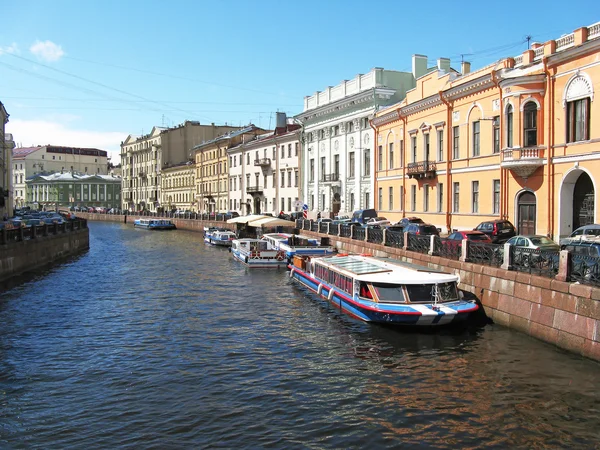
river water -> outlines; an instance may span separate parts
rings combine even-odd
[[[409,333],[359,322],[342,315],[290,281],[285,270],[248,270],[231,258],[227,250],[206,246],[198,233],[179,231],[161,233],[134,229],[127,225],[90,222],[90,251],[0,295],[0,448],[283,448],[288,449],[359,448],[598,448],[600,437],[600,365],[562,351],[514,331],[494,325],[470,332]]]

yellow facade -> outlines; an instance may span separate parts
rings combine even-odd
[[[161,204],[166,211],[171,211],[175,210],[197,212],[197,205],[195,195],[195,165],[190,162],[183,164],[163,168],[161,172]]]
[[[380,111],[372,122],[377,134],[375,197],[378,212],[394,222],[404,217],[417,216],[445,231],[456,229],[471,229],[486,219],[508,219],[524,234],[546,234],[555,238],[570,234],[577,226],[597,221],[595,180],[600,179],[600,129],[592,125],[600,122],[600,107],[594,99],[594,80],[600,80],[600,26],[596,24],[544,44],[535,44],[519,57],[506,59],[471,73],[465,64],[461,71],[440,72],[436,70],[418,79],[416,86],[401,103]]]

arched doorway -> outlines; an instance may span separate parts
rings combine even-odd
[[[575,229],[586,224],[590,224],[595,222],[595,191],[594,182],[587,172],[576,167],[567,173],[562,181],[560,192],[559,227],[559,236],[569,236]]]
[[[587,173],[582,173],[577,180],[575,184],[573,196],[573,231],[581,226],[595,223],[594,222],[594,187],[591,179]]]
[[[534,193],[527,191],[520,194],[517,202],[518,206],[517,225],[518,233],[524,235],[532,235],[536,234],[536,199]]]
[[[341,208],[341,198],[339,193],[335,193],[333,196],[332,206],[332,210],[333,216],[334,217],[338,214]]]

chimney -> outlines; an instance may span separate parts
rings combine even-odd
[[[415,79],[417,79],[424,75],[427,71],[427,56],[416,54],[412,55],[412,73]]]
[[[287,120],[286,113],[284,112],[276,112],[276,127],[279,128],[283,127],[284,129],[286,126]]]
[[[448,58],[439,58],[437,61],[437,66],[439,71],[442,71],[447,73],[450,69],[450,59]]]
[[[470,73],[471,63],[466,61],[462,61],[461,64],[461,71],[462,75],[466,75],[466,74]]]

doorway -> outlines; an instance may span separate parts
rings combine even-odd
[[[519,234],[524,235],[534,235],[536,232],[536,199],[534,193],[526,191],[521,194],[518,199],[518,210],[517,229]]]
[[[582,173],[577,180],[575,184],[573,196],[573,230],[585,225],[594,224],[594,187],[591,179],[587,173]]]
[[[257,198],[254,198],[254,214],[261,214],[261,201],[259,197],[255,197]]]

